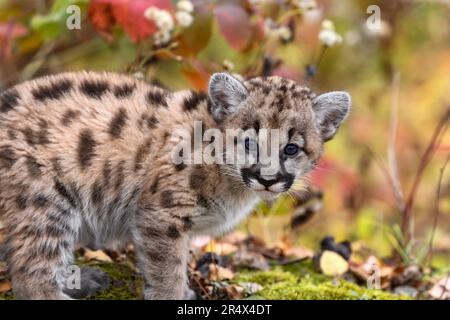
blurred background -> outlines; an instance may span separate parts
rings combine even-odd
[[[450,133],[447,129],[450,115],[450,1],[390,0],[301,1],[275,0],[180,1],[158,0],[86,0],[28,1],[0,0],[0,91],[25,80],[47,74],[73,70],[103,70],[127,73],[173,90],[189,88],[204,90],[210,73],[225,70],[245,78],[262,75],[279,75],[290,78],[311,87],[318,93],[329,90],[348,90],[354,99],[352,113],[334,140],[326,144],[324,156],[319,166],[293,196],[287,196],[272,204],[262,204],[251,218],[242,225],[242,230],[263,238],[270,245],[293,244],[316,250],[321,239],[330,234],[338,240],[349,240],[355,248],[371,251],[380,256],[395,256],[407,263],[412,262],[448,269],[450,264],[450,168],[444,169],[450,155]]]

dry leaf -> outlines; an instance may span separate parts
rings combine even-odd
[[[255,252],[249,251],[245,249],[241,249],[236,252],[236,253],[233,258],[233,264],[236,266],[240,267],[244,267],[261,270],[267,270],[269,269],[269,265],[267,261],[262,254]]]
[[[311,258],[315,255],[314,254],[313,250],[308,249],[300,247],[292,247],[287,249],[286,249],[284,253],[287,256],[298,258]]]
[[[220,265],[214,264],[209,264],[209,271],[208,278],[213,281],[218,281],[228,279],[228,280],[233,279],[235,275],[234,272],[227,268],[219,266]]]
[[[439,280],[428,292],[429,295],[434,299],[441,299],[443,300],[450,299],[450,275]]]
[[[235,231],[221,238],[221,242],[224,242],[236,245],[238,245],[240,244],[248,238],[247,234],[241,231]]]
[[[342,256],[335,252],[326,250],[322,252],[320,259],[320,269],[323,274],[331,276],[337,276],[342,275],[348,271],[349,267],[348,263]]]
[[[105,253],[101,250],[97,250],[93,251],[86,248],[85,251],[84,255],[84,259],[87,261],[90,261],[95,260],[101,262],[113,262],[113,260]]]
[[[11,282],[9,280],[5,280],[5,281],[0,282],[0,293],[3,293],[11,290],[12,288]]]
[[[243,298],[245,292],[244,288],[241,287],[237,285],[233,284],[234,285],[230,285],[223,288],[221,289],[223,290],[227,297],[227,299],[238,300]]]

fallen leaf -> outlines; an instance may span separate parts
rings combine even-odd
[[[5,280],[5,281],[0,282],[0,293],[3,293],[11,290],[12,288],[11,282],[9,280]]]
[[[434,299],[440,299],[445,300],[450,299],[450,275],[439,280],[428,292],[429,295]]]
[[[113,260],[105,253],[101,250],[91,250],[86,248],[84,254],[84,258],[86,261],[90,261],[95,260],[101,262],[113,262]]]
[[[234,284],[223,287],[221,290],[224,294],[225,293],[227,299],[236,300],[242,299],[244,295],[245,291],[245,289],[237,285]]]
[[[301,247],[290,247],[292,248],[287,248],[284,253],[287,257],[288,256],[296,258],[311,258],[315,255],[314,254],[313,250]]]
[[[206,248],[206,251],[212,252],[216,253],[220,255],[228,255],[233,253],[237,251],[238,249],[239,248],[235,245],[229,243],[223,242],[216,242],[213,246],[211,242]]]
[[[409,265],[411,266],[403,267],[399,267],[393,270],[392,283],[395,286],[413,285],[417,283],[418,282],[420,282],[423,277],[423,273],[421,268],[419,266],[415,265]]]
[[[238,245],[242,243],[248,237],[247,234],[241,231],[234,231],[224,236],[219,240],[222,242],[224,242],[236,245]]]
[[[348,271],[349,267],[348,263],[342,256],[335,252],[326,250],[321,253],[319,265],[321,270],[323,274],[331,276],[338,276],[342,275]]]
[[[234,272],[227,268],[222,267],[216,264],[210,264],[209,267],[209,271],[208,278],[213,281],[229,280],[233,279],[235,275]]]
[[[239,249],[233,257],[233,262],[234,266],[241,267],[245,267],[253,269],[264,270],[269,270],[269,265],[267,261],[262,254],[244,249]]]

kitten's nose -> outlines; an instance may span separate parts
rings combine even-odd
[[[278,180],[277,179],[273,179],[267,180],[261,177],[257,177],[257,181],[267,189],[274,184],[278,182]]]

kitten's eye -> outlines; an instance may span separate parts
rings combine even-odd
[[[245,149],[248,151],[256,151],[258,147],[258,145],[256,141],[247,137],[245,139],[244,145],[245,143]]]
[[[284,153],[288,156],[292,156],[296,155],[299,151],[300,149],[298,145],[294,144],[287,144],[284,149]]]

